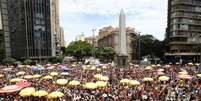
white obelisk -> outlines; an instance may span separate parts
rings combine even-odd
[[[123,10],[124,9],[121,9],[119,17],[119,26],[118,41],[118,52],[117,57],[118,65],[121,67],[125,67],[127,64],[128,53],[127,48],[127,42],[126,27],[126,16]]]
[[[121,9],[119,17],[119,34],[118,32],[119,36],[119,54],[123,55],[127,55],[128,54],[127,51],[127,42],[126,27],[126,17],[124,12],[123,9]]]

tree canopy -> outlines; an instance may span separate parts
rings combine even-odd
[[[65,49],[65,54],[68,56],[74,56],[76,59],[81,60],[82,60],[83,57],[88,57],[92,55],[91,52],[92,54],[92,50],[93,46],[85,41],[74,41],[76,42],[71,42],[69,46]]]

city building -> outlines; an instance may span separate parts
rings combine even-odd
[[[54,44],[53,42],[53,46],[56,50],[54,51],[56,51],[56,55],[59,55],[60,54],[62,50],[61,51],[62,47],[66,46],[63,44],[65,43],[64,40],[64,32],[62,27],[60,27],[59,11],[59,0],[50,0],[51,4],[51,28],[52,28],[51,30],[53,34],[54,38],[53,39]]]
[[[111,26],[107,26],[109,27],[105,27],[99,30],[99,34],[98,47],[110,47],[114,49],[115,49],[116,52],[118,52],[118,40],[117,36],[119,32],[119,28],[115,28]],[[128,57],[128,61],[131,62],[134,60],[135,60],[136,57],[134,55],[135,50],[134,47],[131,46],[131,41],[134,37],[135,39],[136,34],[134,33],[136,33],[134,28],[127,27],[126,29],[127,43],[126,41],[127,47]]]
[[[10,34],[9,25],[9,21],[8,16],[9,18],[8,11],[8,1],[6,0],[0,0],[0,60],[4,59],[5,58],[11,57],[11,53]]]
[[[199,0],[168,0],[168,21],[166,35],[166,39],[168,42],[168,50],[165,55],[166,55],[166,59],[171,62],[197,62],[201,59],[199,59],[200,53],[201,33],[201,1]]]
[[[61,47],[65,47],[64,32],[64,30],[61,26],[60,28],[59,38],[59,40],[60,38],[59,43]]]
[[[86,36],[85,41],[91,44],[95,47],[98,47],[98,44],[99,36],[89,36],[91,37],[87,37]]]
[[[82,34],[77,35],[75,41],[85,41],[85,37],[83,32]]]
[[[52,5],[51,4],[51,0],[0,0],[3,1],[8,1],[7,5],[9,8],[8,7],[9,13],[10,37],[12,41],[10,41],[11,43],[11,49],[12,57],[18,59],[26,58],[37,59],[46,59],[56,55],[55,54],[53,45],[54,41],[54,36],[51,29],[52,26],[51,21],[52,23],[51,14],[51,9]],[[52,0],[55,1],[57,0]]]

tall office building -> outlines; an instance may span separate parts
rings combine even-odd
[[[2,59],[7,57],[11,57],[11,52],[10,37],[9,25],[8,12],[8,1],[6,0],[0,0],[0,60],[2,60]]]
[[[53,56],[53,48],[52,44],[53,40],[53,36],[51,32],[51,0],[8,0],[10,29],[11,44],[12,50],[12,57],[17,59],[22,58],[46,58],[44,59],[49,58]],[[7,0],[3,0],[1,1],[5,1]]]
[[[61,40],[60,37],[60,26],[59,11],[59,0],[50,0],[51,2],[51,29],[52,27],[51,31],[53,35],[54,38],[52,39],[54,43],[52,43],[53,46],[55,50],[54,49],[54,53],[57,53],[53,55],[55,55],[60,53],[60,45],[61,47],[60,40]]]
[[[166,56],[168,60],[173,62],[186,61],[198,62],[200,53],[198,50],[199,50],[199,46],[201,42],[201,0],[168,0],[168,25],[166,33],[166,38],[168,41],[169,51],[167,51]]]

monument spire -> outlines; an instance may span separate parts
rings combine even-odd
[[[127,41],[126,26],[126,16],[123,9],[121,9],[119,17],[119,26],[118,41],[118,47],[117,58],[117,62],[119,67],[125,67],[127,66],[128,58],[128,54],[127,49],[128,51],[127,46]]]
[[[119,17],[119,54],[126,54],[127,56],[127,41],[125,40],[127,40],[126,36],[127,38],[126,33],[126,16],[123,9],[121,9]]]

